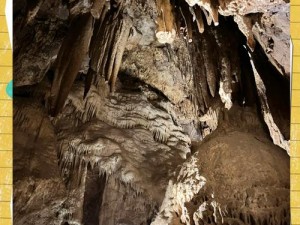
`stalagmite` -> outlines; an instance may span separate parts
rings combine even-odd
[[[203,212],[207,210],[206,207],[207,207],[207,203],[205,200],[194,213],[193,216],[193,220],[195,224],[196,225],[202,224],[201,223],[201,221],[199,224],[199,220],[202,221],[203,217]]]
[[[166,193],[158,214],[154,220],[150,225],[157,225],[170,224],[175,214],[179,215],[181,222],[187,225],[191,225],[191,220],[189,214],[190,213],[187,208],[185,204],[193,199],[194,196],[198,194],[201,189],[206,185],[206,178],[200,175],[200,172],[197,166],[197,158],[192,157],[184,163],[176,177],[176,181],[170,180],[166,190]]]
[[[174,26],[174,17],[171,4],[170,5],[170,0],[156,0],[158,12],[157,23],[157,29],[156,34],[157,40],[161,43],[171,43],[175,40],[176,32]]]
[[[201,126],[201,132],[203,140],[207,135],[211,134],[214,130],[216,130],[218,126],[218,122],[219,112],[218,110],[215,110],[211,108],[209,108],[206,114],[205,114],[199,118]]]
[[[220,97],[222,102],[225,104],[225,108],[229,110],[231,108],[233,104],[231,98],[232,98],[231,93],[232,92],[226,91],[228,90],[223,87],[225,86],[223,81],[220,81],[219,94]]]

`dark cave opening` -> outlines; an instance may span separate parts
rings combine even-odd
[[[83,217],[82,221],[84,225],[99,225],[99,218],[100,214],[103,195],[103,194],[105,187],[106,179],[106,175],[99,175],[99,171],[94,169],[94,170],[90,167],[89,166],[86,179],[84,196],[83,209]]]
[[[251,51],[247,44],[246,38],[239,29],[235,21],[234,23],[233,17],[225,17],[219,15],[219,26],[210,26],[206,23],[204,23],[205,27],[205,32],[201,35],[197,30],[196,24],[193,27],[193,34],[194,38],[192,43],[188,44],[193,59],[196,66],[194,68],[196,91],[200,92],[203,86],[199,80],[203,79],[204,76],[215,76],[215,80],[222,79],[227,79],[231,81],[232,95],[232,100],[234,104],[245,107],[245,106],[257,108],[260,105],[257,93],[252,90],[257,90],[248,52]],[[224,76],[224,70],[219,62],[221,61],[220,58],[229,56],[229,68],[230,76]],[[208,107],[215,104],[216,100],[214,96],[209,95],[203,98]],[[215,68],[212,74],[208,74],[208,69],[204,66],[208,63],[213,63],[209,69]],[[209,83],[205,83],[205,88],[209,93]],[[211,62],[208,62],[204,57],[209,57]],[[219,84],[216,82],[216,89],[220,88]],[[198,103],[203,105],[203,101],[198,101]],[[203,51],[208,53],[203,56]],[[267,61],[264,61],[264,63],[271,64]],[[196,97],[200,93],[195,93]],[[199,87],[199,82],[202,86],[202,87]],[[209,101],[205,100],[205,98],[209,99]],[[258,112],[258,116],[262,113]],[[201,95],[196,98],[201,98]],[[262,116],[260,116],[262,120],[263,121]]]
[[[290,82],[288,78],[280,74],[277,70],[271,63],[268,58],[261,46],[257,44],[254,53],[252,54],[256,68],[262,79],[265,85],[266,89],[266,95],[268,99],[269,106],[275,122],[282,132],[283,136],[287,139],[291,138],[290,137],[290,103],[291,105],[290,98]]]
[[[256,86],[253,72],[248,53],[251,54],[254,60],[254,64],[266,87],[266,94],[268,99],[270,110],[277,125],[286,139],[290,138],[290,132],[289,128],[290,120],[290,84],[289,79],[280,74],[270,61],[259,43],[255,45],[254,53],[247,45],[247,40],[243,33],[239,30],[238,25],[234,22],[233,17],[224,17],[219,15],[219,26],[215,27],[204,23],[205,29],[204,33],[200,34],[195,23],[193,25],[193,43],[188,43],[192,58],[197,66],[194,67],[195,81],[195,88],[198,93],[194,94],[199,98],[203,98],[198,94],[203,92],[203,82],[199,81],[203,75],[210,76],[205,69],[205,60],[203,57],[204,46],[209,53],[209,56],[213,61],[214,67],[218,69],[214,72],[217,79],[222,79],[222,70],[221,65],[217,63],[218,57],[224,53],[230,55],[230,60],[231,68],[238,65],[238,76],[239,81],[236,87],[232,86],[232,99],[233,103],[243,107],[248,106],[256,110],[266,133],[270,133],[264,121],[258,95],[256,91]],[[209,94],[207,97],[203,96],[204,101],[198,100],[199,105],[207,104],[207,109],[210,105],[214,105],[215,98]],[[219,41],[223,47],[220,52],[216,43],[214,43]],[[209,82],[205,88],[209,93]],[[200,77],[196,74],[202,74]],[[210,99],[208,102],[206,99]]]

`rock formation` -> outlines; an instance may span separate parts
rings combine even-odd
[[[290,79],[289,2],[281,0],[264,1],[254,0],[82,0],[34,0],[16,0],[14,6],[14,225],[174,225],[178,224],[285,225],[290,224],[289,209],[289,169]]]

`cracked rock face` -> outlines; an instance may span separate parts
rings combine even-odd
[[[289,126],[290,122],[289,69],[289,3],[283,1],[207,0],[188,1],[148,0],[121,0],[99,1],[94,0],[38,1],[19,0],[14,2],[14,133],[14,224],[27,225],[142,225],[213,224],[244,225],[289,224]]]

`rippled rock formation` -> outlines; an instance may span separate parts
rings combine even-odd
[[[289,224],[289,125],[290,121],[289,20],[289,3],[281,0],[269,1],[219,0],[177,1],[159,0],[122,0],[100,1],[93,0],[37,1],[18,0],[14,2],[14,207],[14,223],[22,225],[44,224],[71,225],[138,225],[215,224],[246,225]]]

